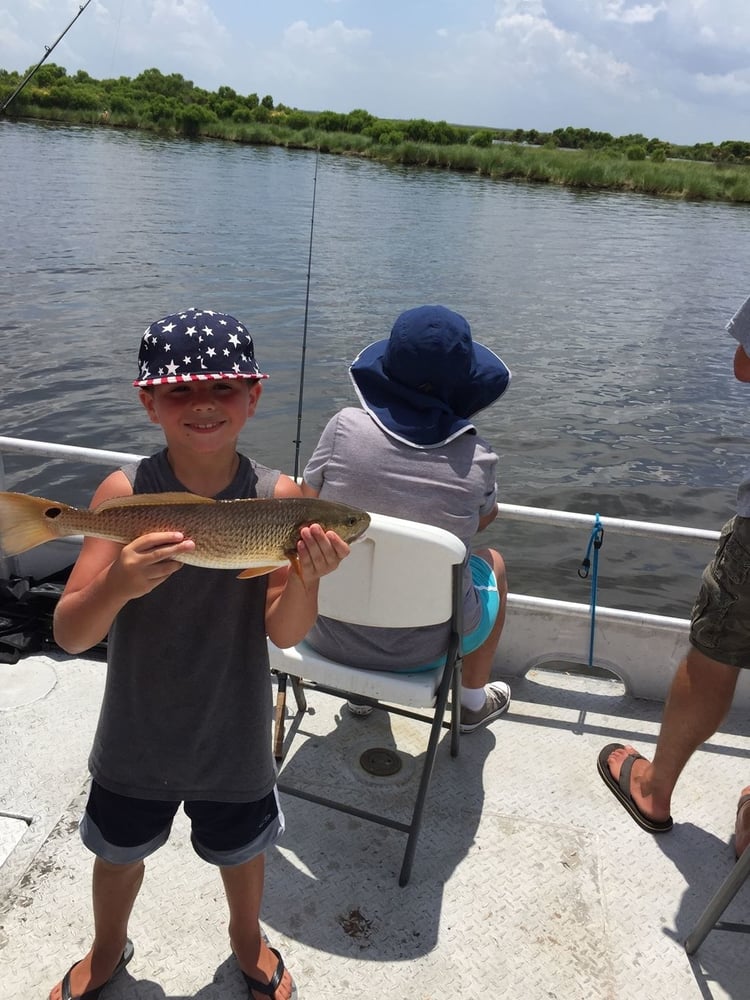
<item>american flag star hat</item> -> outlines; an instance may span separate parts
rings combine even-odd
[[[269,376],[262,373],[255,359],[253,340],[247,328],[233,316],[218,311],[192,308],[157,320],[146,329],[141,340],[138,363],[139,369],[138,376],[132,385],[140,387],[196,381],[250,379],[264,379]]]

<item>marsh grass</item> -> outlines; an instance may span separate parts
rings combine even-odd
[[[358,156],[405,167],[438,169],[473,173],[495,180],[510,179],[535,183],[549,183],[576,189],[624,191],[673,198],[750,203],[750,165],[744,163],[724,165],[688,160],[632,160],[610,148],[602,151],[576,150],[531,146],[508,142],[485,147],[462,144],[438,144],[410,141],[380,143],[364,133],[328,132],[309,126],[298,130],[276,123],[240,122],[225,119],[202,123],[192,135],[256,145],[274,145],[290,148],[316,149],[323,153]],[[27,105],[23,117],[113,127],[136,128],[170,134],[180,134],[179,123],[172,120],[156,122],[145,120],[135,111],[102,115],[77,109],[52,109]]]
[[[373,147],[369,155],[405,165],[468,171],[495,179],[514,179],[540,183],[551,183],[577,189],[626,191],[651,195],[696,200],[717,200],[750,203],[750,167],[744,165],[720,166],[703,162],[667,160],[660,162],[649,160],[632,160],[612,152],[576,151],[506,144],[480,149],[469,146],[438,146],[414,143],[404,143],[395,147]]]

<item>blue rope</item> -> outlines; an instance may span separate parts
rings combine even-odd
[[[593,571],[591,575],[591,618],[588,663],[589,668],[593,665],[593,653],[595,630],[595,621],[598,575],[598,563],[599,551],[603,543],[604,530],[597,512],[594,525],[591,532],[585,556],[578,570],[578,575],[583,579],[587,578],[592,565],[591,556],[593,547]]]

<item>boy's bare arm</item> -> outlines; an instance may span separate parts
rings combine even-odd
[[[172,558],[176,553],[190,550],[194,543],[176,532],[161,532],[145,535],[125,546],[105,540],[87,537],[61,597],[56,606],[54,618],[54,633],[56,642],[69,653],[80,653],[92,647],[106,636],[116,615],[127,601],[149,592],[183,565]],[[105,500],[132,494],[129,482],[120,471],[103,481],[92,501],[93,508]]]

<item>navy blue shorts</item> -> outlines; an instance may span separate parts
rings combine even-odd
[[[109,791],[92,780],[88,801],[79,828],[84,845],[98,857],[113,864],[130,864],[141,860],[153,853],[168,840],[173,820],[181,804],[177,801],[149,800],[120,795]],[[284,829],[284,819],[279,804],[277,792],[276,787],[264,798],[254,802],[234,803],[195,800],[182,802],[185,812],[191,821],[191,842],[196,853],[205,861],[223,867],[239,865],[262,853],[279,839]]]

